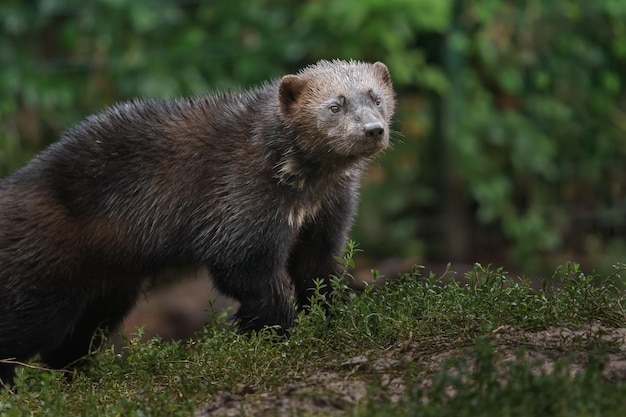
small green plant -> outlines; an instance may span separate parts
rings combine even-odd
[[[250,335],[239,335],[225,325],[225,313],[210,311],[213,321],[193,340],[170,342],[157,337],[143,342],[140,331],[122,350],[109,348],[93,355],[88,371],[71,375],[34,366],[20,368],[13,390],[0,392],[0,414],[9,417],[47,415],[80,416],[202,416],[221,411],[245,416],[266,415],[314,415],[405,416],[556,416],[617,415],[626,405],[626,373],[610,367],[612,359],[626,356],[619,334],[626,323],[623,290],[612,283],[625,268],[618,264],[614,274],[605,281],[584,273],[577,264],[567,264],[555,272],[553,281],[538,282],[510,277],[503,269],[478,264],[462,278],[447,270],[441,277],[418,268],[360,292],[347,287],[357,246],[352,242],[343,254],[344,276],[333,278],[327,293],[319,280],[309,310],[301,313],[289,338],[278,337],[272,328]]]

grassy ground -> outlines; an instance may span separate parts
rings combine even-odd
[[[335,283],[336,295],[346,301],[333,304],[331,319],[325,316],[319,299],[287,340],[275,337],[271,330],[251,337],[241,336],[221,325],[219,319],[194,341],[180,343],[131,340],[128,348],[120,352],[110,349],[94,354],[88,372],[70,376],[62,372],[22,366],[13,392],[0,392],[0,416],[235,416],[309,415],[386,416],[622,416],[626,407],[626,315],[623,292],[613,282],[620,282],[624,265],[599,285],[594,278],[581,272],[575,264],[558,269],[550,284],[508,278],[505,272],[477,266],[468,276],[455,278],[451,272],[442,277],[424,276],[419,269],[359,294]]]

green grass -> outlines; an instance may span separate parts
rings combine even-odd
[[[508,278],[506,272],[477,265],[467,276],[454,280],[450,271],[442,277],[424,276],[419,268],[374,290],[373,285],[358,293],[348,289],[337,280],[333,281],[335,302],[331,308],[331,319],[324,312],[324,300],[319,296],[288,339],[276,337],[270,329],[254,336],[241,336],[221,326],[223,318],[205,329],[197,340],[180,343],[132,340],[122,352],[108,349],[94,354],[88,372],[75,374],[69,384],[65,373],[33,367],[20,368],[14,392],[0,392],[0,416],[153,416],[226,415],[246,415],[453,416],[621,416],[626,408],[626,369],[609,367],[611,361],[626,354],[626,341],[614,337],[626,323],[623,293],[618,284],[624,265],[618,265],[614,275],[600,282],[570,264],[556,271],[550,283]],[[346,266],[351,263],[352,246],[345,258]]]

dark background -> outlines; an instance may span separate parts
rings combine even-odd
[[[626,1],[569,1],[441,0],[175,1],[71,0],[28,1],[2,0],[0,10],[0,177],[13,172],[82,118],[118,101],[138,96],[174,97],[248,86],[291,72],[320,59],[345,58],[386,62],[392,74],[399,98],[394,149],[385,153],[373,167],[363,188],[359,219],[352,236],[370,258],[412,258],[418,262],[489,263],[530,274],[548,275],[558,265],[569,260],[581,263],[586,271],[608,272],[614,263],[626,261]]]

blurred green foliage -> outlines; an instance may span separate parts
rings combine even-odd
[[[597,268],[624,258],[626,223],[626,72],[626,3],[622,1],[530,0],[514,2],[505,0],[317,0],[198,1],[48,0],[32,1],[4,0],[0,5],[0,173],[5,176],[26,163],[39,150],[56,139],[61,132],[85,116],[117,101],[137,96],[195,95],[226,88],[246,87],[294,70],[322,58],[350,58],[386,62],[397,87],[399,102],[394,149],[383,156],[368,179],[354,236],[374,256],[414,256],[430,259],[521,265],[528,271],[553,266],[568,257]]]

